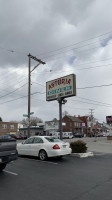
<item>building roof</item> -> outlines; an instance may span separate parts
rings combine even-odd
[[[84,122],[77,117],[68,115],[65,117],[67,117],[72,120],[72,121],[77,122],[83,123]]]
[[[36,127],[32,126],[34,127],[30,127],[30,129],[37,129],[35,130],[43,129],[42,125],[41,127],[34,126]],[[29,129],[25,127],[23,128],[19,128],[19,130],[25,130]]]

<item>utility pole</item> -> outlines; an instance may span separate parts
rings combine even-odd
[[[93,110],[96,110],[94,109],[88,109],[90,110],[90,114],[91,118],[90,116],[91,122],[91,134],[92,134],[92,128],[93,116]],[[92,135],[91,135],[91,136],[92,136]]]
[[[40,64],[46,64],[46,63],[35,57],[30,54],[27,56],[29,57],[28,72],[28,137],[30,137],[30,114],[31,100],[31,72],[37,68]],[[32,59],[38,62],[38,63],[33,69],[32,71],[31,69],[31,59]]]

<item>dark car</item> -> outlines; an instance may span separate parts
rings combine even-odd
[[[17,159],[17,155],[16,144],[16,140],[13,138],[8,134],[0,136],[0,172],[5,168],[8,163]]]
[[[2,135],[1,134],[0,139],[11,139],[11,136],[8,134],[4,135]]]
[[[10,134],[11,137],[17,140],[18,138],[19,137],[15,134]]]
[[[81,138],[85,136],[81,133],[74,133],[73,136],[77,138]]]

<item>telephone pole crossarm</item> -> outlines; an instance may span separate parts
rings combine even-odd
[[[30,54],[28,56],[38,62],[42,64],[46,64],[46,63],[35,57]]]

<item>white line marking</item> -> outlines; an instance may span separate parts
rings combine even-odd
[[[2,170],[5,172],[16,176],[19,174],[11,172],[6,170]]]
[[[57,165],[59,163],[57,163],[46,161],[37,160],[28,158],[22,158],[18,157],[21,159],[28,160],[32,161],[30,160],[33,160],[37,162],[46,163]]]

